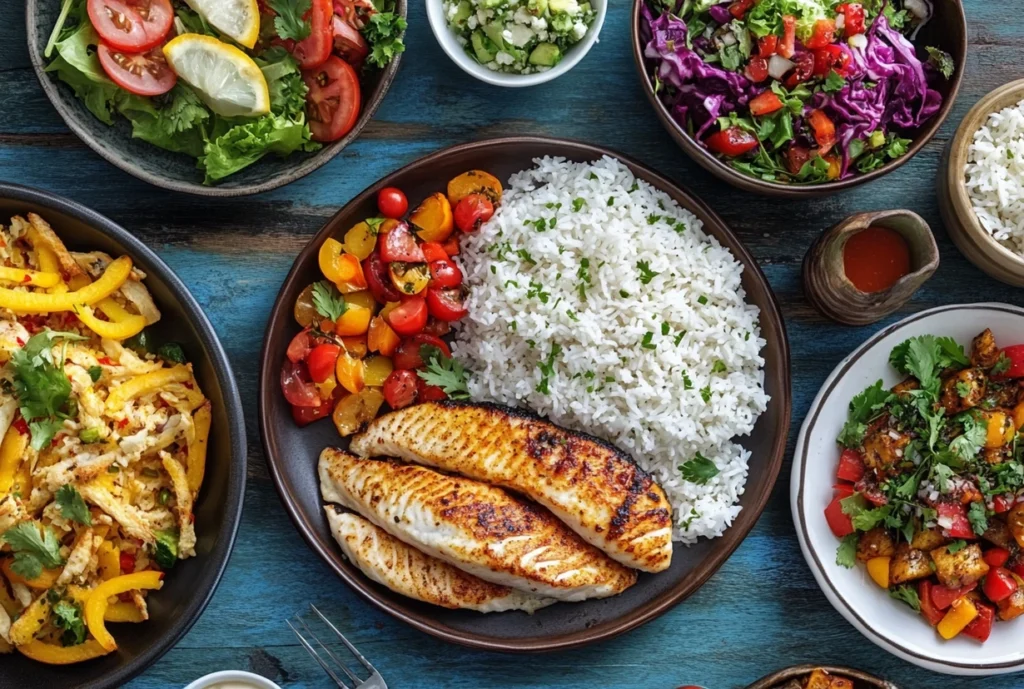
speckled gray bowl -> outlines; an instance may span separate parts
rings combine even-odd
[[[170,152],[131,137],[131,126],[124,118],[116,117],[113,126],[106,125],[91,114],[68,86],[51,74],[44,72],[46,61],[42,54],[60,10],[61,0],[26,0],[26,23],[29,54],[37,76],[45,93],[70,129],[103,158],[130,174],[159,187],[204,196],[240,196],[263,192],[285,185],[310,173],[325,164],[357,137],[378,108],[398,70],[401,56],[397,56],[385,69],[371,74],[363,80],[363,99],[361,116],[355,126],[346,136],[314,153],[297,152],[284,158],[270,155],[213,186],[202,185],[203,175],[189,156]],[[396,12],[406,17],[408,0],[397,0]]]

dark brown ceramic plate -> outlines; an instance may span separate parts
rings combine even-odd
[[[206,476],[194,509],[197,535],[196,557],[179,562],[165,579],[163,589],[148,597],[150,619],[144,623],[112,630],[120,648],[105,657],[75,665],[58,666],[35,663],[16,652],[4,658],[0,681],[1,689],[24,689],[42,687],[49,689],[111,689],[123,686],[173,647],[198,619],[215,592],[230,555],[241,516],[246,477],[246,442],[242,406],[229,362],[213,327],[183,283],[154,252],[113,221],[69,200],[44,191],[0,183],[0,223],[6,224],[12,215],[35,212],[47,220],[72,250],[101,250],[116,255],[128,255],[148,275],[145,283],[163,314],[152,333],[155,340],[181,342],[204,393],[212,401],[212,422]]]
[[[782,689],[786,683],[792,680],[799,680],[807,676],[816,668],[821,668],[834,675],[846,677],[854,681],[854,689],[899,689],[896,685],[877,677],[855,669],[837,666],[817,665],[801,665],[784,669],[767,676],[750,685],[747,689]]]
[[[742,244],[706,205],[648,168],[602,148],[562,140],[526,137],[481,141],[446,149],[414,162],[369,187],[338,212],[299,255],[285,281],[269,319],[261,360],[259,411],[262,437],[270,470],[290,516],[313,550],[347,583],[368,601],[419,629],[446,640],[486,649],[505,651],[546,651],[573,647],[620,634],[658,616],[697,590],[724,562],[752,528],[764,507],[781,466],[790,418],[789,350],[780,311],[765,277]],[[750,436],[739,440],[752,451],[749,479],[742,500],[743,511],[723,537],[676,549],[671,570],[655,575],[641,574],[638,584],[618,597],[579,604],[557,604],[529,616],[518,612],[486,615],[441,609],[404,598],[371,581],[344,560],[328,530],[322,507],[316,469],[317,459],[323,447],[345,445],[329,420],[298,429],[279,388],[279,373],[287,345],[299,329],[292,316],[293,303],[304,286],[320,278],[316,252],[327,237],[338,237],[359,221],[376,214],[375,193],[384,186],[398,186],[413,203],[443,188],[451,177],[470,169],[485,169],[505,182],[511,173],[531,167],[533,159],[546,154],[581,161],[594,160],[604,155],[618,156],[638,176],[669,194],[701,219],[705,231],[714,236],[744,264],[743,284],[749,301],[759,306],[766,364],[766,389],[772,400]]]
[[[362,111],[356,124],[346,136],[312,153],[297,152],[282,158],[271,154],[212,186],[202,185],[203,175],[192,157],[167,151],[132,137],[130,123],[122,117],[115,116],[113,125],[107,125],[96,118],[70,88],[53,74],[43,71],[50,60],[44,58],[43,52],[60,11],[62,0],[26,0],[26,22],[29,56],[43,90],[68,127],[87,145],[106,160],[128,173],[158,187],[197,195],[227,197],[254,194],[277,188],[294,181],[320,168],[358,137],[381,103],[399,68],[400,54],[384,69],[371,73],[362,80]],[[408,0],[396,0],[396,12],[406,17]]]
[[[795,198],[827,195],[857,186],[885,175],[907,162],[923,148],[936,134],[951,110],[963,78],[967,47],[967,30],[965,14],[960,0],[934,0],[934,17],[922,29],[914,41],[915,46],[934,46],[946,51],[954,58],[956,68],[952,77],[935,85],[944,98],[940,111],[917,132],[907,153],[876,170],[844,179],[820,184],[798,185],[767,181],[747,175],[726,164],[694,139],[671,115],[668,109],[655,94],[651,77],[652,65],[643,55],[645,42],[641,11],[642,4],[651,0],[633,0],[631,32],[634,61],[643,90],[665,129],[690,158],[719,178],[740,189],[770,196]]]

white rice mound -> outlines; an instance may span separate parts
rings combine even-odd
[[[525,406],[559,424],[601,437],[628,451],[661,484],[674,508],[675,539],[688,543],[721,535],[741,510],[737,504],[747,479],[749,452],[731,439],[749,433],[766,406],[757,307],[745,303],[741,285],[742,265],[718,241],[702,233],[700,221],[665,194],[637,179],[620,161],[607,157],[588,165],[557,158],[536,159],[536,167],[513,175],[496,214],[476,233],[463,237],[461,261],[470,291],[468,316],[459,324],[453,354],[470,370],[469,389],[473,399]],[[713,461],[720,472],[703,486],[683,479],[679,467],[699,454]],[[643,284],[639,262],[658,274]],[[551,361],[546,393],[543,389],[544,369]]]
[[[985,123],[975,132],[968,153],[968,161],[965,167],[966,187],[975,214],[986,231],[1008,249],[1020,255],[1024,255],[1024,100],[1015,105],[989,115]]]

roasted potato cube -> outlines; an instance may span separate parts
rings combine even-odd
[[[943,381],[941,392],[941,404],[946,410],[948,414],[954,414],[977,406],[984,399],[987,388],[987,377],[981,369],[971,368],[958,372]]]
[[[896,548],[890,564],[889,582],[890,586],[930,576],[932,572],[930,561],[924,551],[912,548],[908,543],[902,543]]]
[[[946,544],[948,540],[942,533],[941,529],[935,528],[916,531],[911,543],[911,547],[917,549],[927,552]]]
[[[877,527],[860,535],[857,548],[857,560],[865,562],[876,557],[890,557],[894,554],[895,547],[892,539],[884,528]]]
[[[1013,549],[1015,544],[1015,540],[1007,523],[1000,519],[994,518],[989,520],[989,526],[982,538],[1002,548],[1009,550]]]
[[[1017,503],[1007,514],[1007,523],[1009,531],[1019,547],[1024,548],[1024,503]]]
[[[919,389],[921,383],[914,377],[908,377],[908,378],[892,387],[890,391],[898,395],[909,391]]]
[[[1000,619],[1006,621],[1012,620],[1024,614],[1024,588],[1018,588],[1012,595],[997,604],[999,610],[998,614]]]
[[[810,674],[805,685],[805,689],[830,689],[832,676],[824,670],[816,667]]]
[[[932,550],[930,556],[936,567],[936,576],[943,585],[952,588],[965,586],[978,581],[987,574],[990,568],[984,559],[980,545],[975,543],[961,549],[955,553],[950,553],[948,545],[943,547]]]
[[[832,677],[829,689],[854,689],[854,685],[851,679],[841,677]]]
[[[988,368],[994,365],[998,360],[1000,356],[1000,350],[996,344],[994,336],[990,329],[987,328],[972,340],[971,361],[973,366],[984,368]]]
[[[902,461],[903,450],[910,441],[911,437],[883,426],[869,431],[864,441],[864,452],[863,457],[866,466],[880,476],[886,474],[895,465]]]
[[[1001,448],[1011,443],[1016,433],[1016,427],[1011,415],[1002,409],[981,412],[986,424],[986,439],[984,447],[988,449]]]

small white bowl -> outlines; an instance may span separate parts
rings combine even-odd
[[[220,682],[244,682],[260,689],[281,689],[281,687],[272,681],[260,675],[243,671],[228,670],[213,673],[203,676],[186,686],[185,689],[204,689]]]
[[[433,32],[440,45],[449,58],[465,72],[484,82],[495,85],[509,87],[523,87],[541,84],[552,80],[572,69],[587,53],[597,41],[606,16],[608,0],[590,0],[596,12],[594,19],[583,38],[568,49],[560,62],[547,71],[528,74],[519,74],[494,71],[479,63],[467,53],[457,40],[455,32],[448,26],[443,7],[443,0],[426,0],[428,19]]]
[[[1024,671],[1024,617],[1010,622],[997,622],[989,640],[983,644],[961,636],[945,642],[919,614],[897,601],[872,582],[863,566],[846,569],[835,563],[839,542],[826,523],[823,513],[831,498],[839,452],[835,439],[846,421],[850,399],[880,378],[887,388],[903,379],[887,362],[891,349],[908,338],[926,334],[950,336],[967,348],[978,333],[989,327],[1002,347],[1024,342],[1024,308],[1006,304],[986,303],[943,306],[922,311],[882,330],[846,357],[832,372],[811,405],[796,444],[791,477],[791,507],[801,549],[821,589],[836,610],[873,643],[908,662],[936,672],[965,676],[985,676]]]

